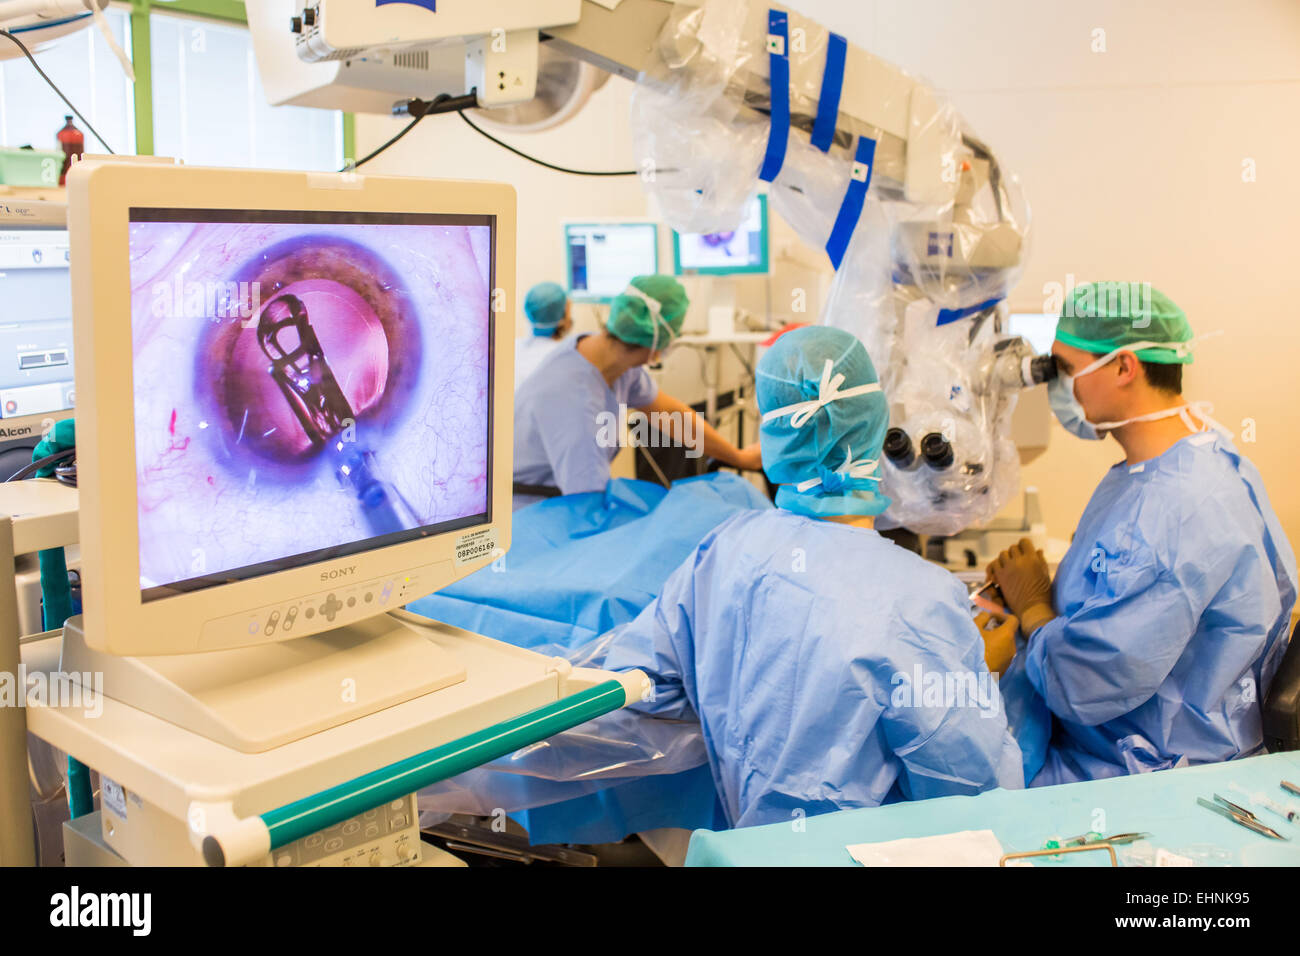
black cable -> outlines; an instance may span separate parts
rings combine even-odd
[[[555,171],[576,175],[610,177],[638,175],[636,170],[618,171],[601,171],[579,170],[569,168],[550,163],[530,155],[497,138],[477,125],[467,116],[463,110],[456,110],[465,123],[485,138],[526,160]]]
[[[356,169],[373,159],[398,141],[414,128],[423,118],[425,114],[421,113],[416,115],[411,121],[396,134],[387,141],[364,157],[349,166],[345,166],[340,172],[348,172]]]
[[[455,97],[443,92],[430,101],[426,101],[416,98],[399,103],[393,110],[394,115],[411,115],[411,122],[386,142],[358,161],[344,168],[339,172],[349,172],[372,160],[410,132],[424,116],[436,113],[451,112],[461,108],[466,104],[476,102],[474,93]]]
[[[73,114],[83,123],[86,128],[101,144],[109,154],[116,154],[103,138],[76,108],[44,71],[37,62],[28,48],[17,36],[6,30],[0,30],[0,34],[13,41],[31,63],[37,72],[54,91]]]
[[[75,448],[68,448],[32,462],[10,476],[6,481],[22,480],[44,467],[57,464],[74,458],[76,454]]]

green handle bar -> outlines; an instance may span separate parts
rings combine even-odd
[[[626,689],[616,680],[610,680],[501,723],[399,761],[261,815],[270,835],[273,850],[419,789],[461,773],[626,705]]]

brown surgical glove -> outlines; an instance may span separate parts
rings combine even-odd
[[[1020,622],[1013,616],[994,615],[987,612],[983,612],[975,617],[975,622],[985,643],[985,660],[990,672],[1002,675],[1009,666],[1016,652],[1016,638]]]
[[[1024,633],[1028,635],[1056,616],[1052,603],[1052,583],[1043,553],[1035,549],[1031,540],[1025,538],[1001,554],[988,567],[989,576],[995,580],[1005,599],[1008,607],[1019,619]]]

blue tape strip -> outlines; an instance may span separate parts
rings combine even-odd
[[[834,137],[846,60],[847,42],[844,37],[832,32],[829,39],[817,113],[811,137],[811,144],[823,152],[828,152]]]
[[[826,247],[834,268],[838,271],[861,214],[869,188],[873,170],[876,141],[867,137],[859,137],[851,178]]]
[[[941,309],[935,326],[941,326],[979,313],[995,306],[1002,300],[1005,296],[996,296],[977,305],[961,309]]]
[[[770,87],[770,116],[769,137],[763,162],[759,175],[763,181],[773,182],[779,174],[785,159],[790,127],[790,111],[789,92],[790,74],[788,54],[788,15],[781,11],[769,10],[768,27]]]

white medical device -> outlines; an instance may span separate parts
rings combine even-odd
[[[108,7],[110,0],[0,0],[0,28],[15,33],[33,53],[50,42],[88,26],[92,19],[92,2],[100,12]],[[21,50],[14,44],[6,40],[0,43],[0,60],[23,56]]]

